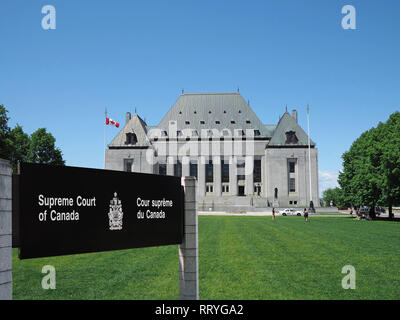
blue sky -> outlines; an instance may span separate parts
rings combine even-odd
[[[151,125],[156,125],[176,100],[183,89],[187,92],[234,92],[239,87],[241,93],[264,123],[275,124],[286,109],[298,109],[300,126],[307,130],[306,107],[310,103],[311,135],[319,150],[320,189],[335,185],[335,178],[341,167],[341,155],[362,132],[387,119],[391,113],[400,110],[400,0],[328,1],[312,0],[260,1],[194,1],[89,1],[63,0],[30,1],[0,0],[0,101],[9,111],[11,127],[18,123],[30,134],[39,127],[45,127],[54,135],[68,165],[99,168],[103,168],[104,109],[106,105],[112,118],[124,124],[126,111],[136,111]],[[42,7],[49,4],[56,8],[56,30],[45,30],[41,28]],[[341,25],[343,5],[353,5],[356,10],[356,30],[344,30]],[[108,141],[118,132],[110,126],[107,130]]]

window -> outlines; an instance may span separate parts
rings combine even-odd
[[[200,120],[200,124],[204,125],[205,123],[205,121],[204,120]]]
[[[178,159],[177,161],[174,165],[174,176],[179,177],[183,176],[182,175],[182,164]]]
[[[294,201],[294,205],[297,205],[297,201]]]
[[[246,124],[250,124],[252,122],[250,120],[246,120]]]
[[[135,133],[133,132],[128,132],[127,134],[126,132],[126,137],[125,144],[136,144],[137,142],[137,137]]]
[[[222,193],[229,193],[229,185],[222,185]]]
[[[206,193],[213,193],[213,185],[206,185]]]
[[[213,182],[213,163],[211,159],[205,166],[206,166],[206,182]]]
[[[254,130],[254,136],[260,136],[261,135],[260,130]]]
[[[132,172],[133,170],[133,159],[124,159],[124,171],[128,172]]]
[[[167,167],[166,163],[164,163],[160,162],[159,165],[159,175],[167,175]]]
[[[289,181],[289,192],[294,192],[296,191],[295,184],[295,178],[290,178]]]
[[[254,194],[258,196],[262,195],[261,194],[261,186],[259,185],[254,185]]]
[[[190,121],[185,121],[186,126],[187,125],[190,125]]]
[[[286,142],[284,143],[289,144],[296,144],[298,141],[298,139],[295,132],[293,131],[289,131],[285,133],[286,135]]]
[[[226,183],[229,182],[229,162],[222,160],[221,163],[221,179],[222,183]]]
[[[218,120],[215,121],[216,124],[220,124],[220,121]]]
[[[260,183],[262,179],[261,174],[261,160],[257,159],[257,161],[255,158],[253,168],[253,174],[254,182]]]
[[[289,164],[289,172],[291,173],[295,173],[295,163],[294,161],[290,161]]]
[[[196,177],[197,179],[198,175],[198,170],[197,163],[190,163],[190,176]]]
[[[293,201],[289,201],[289,204],[292,205],[293,203]]]
[[[233,120],[230,121],[231,124],[235,124],[235,121]]]
[[[243,161],[239,163],[237,163],[237,179],[240,180],[245,180],[245,174],[244,176],[245,170],[245,162]]]

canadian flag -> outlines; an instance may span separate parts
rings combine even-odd
[[[110,125],[109,124],[116,126],[117,128],[119,127],[119,123],[115,121],[108,117],[106,117],[106,125]]]

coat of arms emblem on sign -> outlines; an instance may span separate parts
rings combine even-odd
[[[114,196],[114,197],[110,202],[108,217],[109,217],[109,229],[112,230],[121,230],[122,228],[123,211],[122,210],[121,200],[118,199],[117,194],[115,191]]]

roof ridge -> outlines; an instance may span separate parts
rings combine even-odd
[[[203,93],[183,93],[180,95],[240,95],[240,93],[236,92],[213,92],[207,93],[201,92]]]

